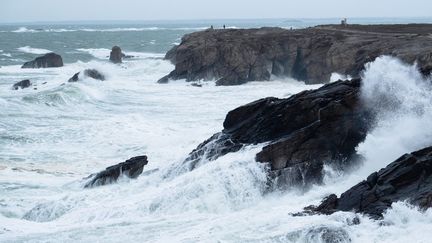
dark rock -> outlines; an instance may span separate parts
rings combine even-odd
[[[134,157],[122,163],[106,168],[105,170],[98,173],[90,176],[90,180],[86,184],[84,187],[87,188],[109,184],[116,182],[121,175],[128,177],[133,179],[138,177],[143,171],[144,166],[148,164],[147,156],[137,156],[139,157]]]
[[[63,61],[61,56],[57,54],[53,53],[48,53],[43,56],[39,57],[32,61],[24,63],[25,64],[21,67],[24,68],[45,68],[58,67],[62,67],[63,65]]]
[[[117,46],[113,46],[115,47],[112,47],[112,51],[111,51],[109,60],[114,63],[122,63],[122,57],[124,54],[122,52],[121,48]]]
[[[429,35],[432,31],[432,24],[410,24],[408,25],[350,25],[343,27],[336,25],[319,26],[312,28],[293,30],[287,30],[279,28],[239,29],[218,29],[202,31],[188,34],[183,37],[180,45],[174,47],[166,54],[165,58],[175,64],[175,69],[161,81],[184,79],[188,81],[207,80],[217,80],[217,85],[237,85],[252,81],[262,81],[269,80],[271,75],[292,77],[310,84],[328,82],[333,72],[358,77],[364,68],[364,64],[382,55],[389,55],[397,57],[410,64],[417,62],[423,74],[428,75],[432,69],[432,56],[430,52],[432,45]]]
[[[352,242],[352,240],[348,232],[342,228],[331,227],[325,226],[318,226],[311,229],[310,229],[306,232],[305,233],[304,238],[304,242],[315,242],[336,243],[348,243]]]
[[[125,59],[133,58],[136,57],[132,55],[128,55],[124,53],[122,53],[122,58]]]
[[[77,82],[79,80],[79,76],[80,72],[78,72],[74,74],[68,81],[69,82]]]
[[[89,77],[94,79],[103,81],[105,80],[105,76],[97,70],[95,69],[87,69],[85,70],[84,71],[84,75],[85,77]],[[80,72],[76,73],[67,81],[70,82],[75,82],[79,81],[79,76]]]
[[[202,84],[196,83],[191,83],[191,86],[196,87],[202,87]]]
[[[374,218],[381,218],[383,213],[386,209],[390,208],[392,203],[405,200],[423,209],[432,208],[432,147],[428,147],[410,154],[406,154],[379,171],[371,174],[366,181],[361,182],[345,192],[338,199],[335,195],[331,195],[331,200],[327,199],[322,202],[319,206],[315,207],[312,206],[307,209],[313,212],[328,214],[338,211],[351,211],[364,213],[369,215]]]
[[[17,90],[21,88],[22,89],[27,88],[31,86],[31,81],[29,80],[24,80],[20,81],[14,84],[12,87],[13,90]]]
[[[304,91],[287,99],[265,98],[240,107],[229,112],[225,118],[223,131],[216,134],[201,144],[193,151],[182,165],[185,170],[192,170],[205,161],[213,160],[228,153],[240,150],[243,146],[248,145],[269,142],[256,156],[257,162],[269,162],[271,169],[270,176],[276,178],[276,186],[305,185],[321,182],[324,163],[343,169],[349,168],[358,158],[355,147],[364,140],[373,117],[372,113],[359,102],[360,82],[359,78],[351,81],[340,81],[326,85],[319,89],[310,91]]]
[[[87,69],[85,70],[84,71],[84,75],[91,78],[98,80],[104,81],[105,80],[105,76],[95,69]]]

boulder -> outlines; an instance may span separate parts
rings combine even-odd
[[[122,63],[122,58],[124,54],[122,52],[121,48],[117,46],[113,46],[115,47],[112,47],[112,51],[110,52],[110,56],[109,60],[114,63]]]
[[[430,53],[432,46],[429,35],[432,31],[432,24],[411,24],[407,25],[349,25],[343,28],[338,25],[329,25],[303,29],[291,30],[276,28],[244,29],[218,29],[201,31],[185,35],[179,45],[174,47],[166,54],[165,59],[170,60],[176,68],[159,82],[163,83],[169,80],[185,79],[189,81],[208,80],[217,80],[217,85],[238,85],[251,81],[263,81],[270,80],[271,75],[292,77],[298,80],[304,81],[308,84],[328,83],[333,72],[357,78],[364,68],[364,64],[372,61],[383,54],[397,57],[410,64],[417,63],[423,73],[429,73],[432,66],[432,57]]]
[[[333,194],[329,196],[317,207],[313,206],[306,208],[309,212],[316,212],[326,214],[331,214],[337,211],[351,211],[368,214],[373,218],[381,218],[385,210],[389,209],[394,202],[402,201],[406,200],[410,203],[424,209],[432,207],[432,147],[428,147],[410,154],[406,154],[379,171],[371,174],[364,180],[342,194],[339,198]]]
[[[22,67],[20,68],[45,68],[58,67],[62,67],[63,65],[63,61],[61,56],[57,54],[53,53],[49,53],[42,56],[36,58],[35,60],[24,63]]]
[[[105,80],[105,76],[97,70],[95,69],[85,69],[83,73],[85,77],[89,77],[94,79],[103,81]],[[79,76],[80,72],[76,73],[67,81],[70,82],[75,82],[79,81]]]
[[[103,171],[89,176],[89,180],[84,187],[87,188],[109,184],[116,182],[120,176],[125,176],[134,179],[138,177],[143,171],[144,166],[148,164],[147,156],[137,156],[139,157],[134,157],[124,162],[107,168]]]
[[[28,80],[23,80],[16,83],[12,86],[13,91],[14,90],[17,90],[21,88],[22,89],[30,87],[32,85],[30,80],[26,79]]]
[[[228,112],[223,125],[224,129],[201,144],[193,151],[189,155],[182,165],[184,170],[191,170],[208,161],[214,160],[228,153],[238,151],[246,145],[268,143],[256,156],[256,161],[270,164],[270,176],[278,179],[274,181],[277,187],[282,187],[296,185],[308,185],[321,182],[323,177],[323,165],[328,164],[343,169],[349,168],[359,158],[355,150],[356,146],[364,140],[373,118],[373,114],[359,101],[359,96],[361,80],[356,79],[349,81],[340,81],[326,85],[316,90],[304,91],[286,99],[270,98],[261,99]]]

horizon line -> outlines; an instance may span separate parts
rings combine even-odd
[[[110,20],[106,19],[92,20],[48,20],[26,21],[0,21],[0,24],[30,24],[53,23],[84,23],[107,22],[165,22],[188,21],[211,21],[232,20],[236,21],[259,20],[335,20],[340,19],[345,17],[286,17],[252,18],[196,18],[172,19],[124,19]],[[345,18],[352,19],[431,19],[432,22],[432,16],[414,16],[410,17],[408,16],[386,17],[349,17],[349,16]]]

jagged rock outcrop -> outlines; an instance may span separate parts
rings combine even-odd
[[[32,85],[30,80],[26,79],[28,80],[23,80],[16,83],[12,86],[13,91],[14,90],[17,90],[21,88],[22,89],[30,87]]]
[[[85,69],[83,73],[85,77],[89,77],[94,79],[104,81],[105,79],[105,75],[104,75],[97,70],[95,69]],[[76,73],[67,81],[70,82],[75,82],[79,81],[79,78],[80,72]]]
[[[49,53],[42,56],[36,58],[35,60],[24,63],[22,67],[20,68],[45,68],[58,67],[62,67],[63,65],[63,61],[61,56],[55,53]]]
[[[84,187],[87,188],[104,185],[109,184],[116,182],[121,175],[128,177],[133,179],[138,177],[143,171],[144,166],[148,164],[147,156],[137,156],[139,157],[134,157],[125,161],[125,162],[112,166],[111,166],[100,172],[89,176],[89,180]]]
[[[175,64],[175,70],[158,81],[163,84],[171,80],[184,79],[188,81],[205,80],[217,80],[217,85],[236,85],[251,81],[260,81],[269,80],[271,75],[292,77],[310,84],[328,82],[333,72],[358,77],[365,64],[382,55],[388,55],[397,57],[406,62],[411,64],[417,61],[422,72],[426,74],[430,72],[432,65],[432,43],[429,38],[432,31],[432,25],[426,24],[413,24],[411,25],[351,25],[345,26],[331,25],[295,30],[289,30],[277,28],[243,29],[215,30],[211,29],[185,35],[182,39],[181,44],[168,51],[165,58]]]
[[[304,91],[287,99],[265,98],[240,107],[228,113],[224,122],[224,130],[201,144],[192,152],[183,164],[184,169],[191,170],[198,166],[204,161],[213,160],[228,153],[240,150],[243,146],[248,145],[269,142],[256,156],[257,162],[269,162],[271,167],[271,176],[279,178],[275,181],[278,186],[305,185],[321,182],[324,163],[337,166],[343,169],[349,166],[357,158],[355,147],[364,140],[373,118],[372,114],[360,101],[359,96],[361,80],[356,79],[349,81],[340,81],[326,85],[319,89],[310,91]]]
[[[364,213],[369,215],[374,218],[381,218],[383,213],[386,209],[390,208],[392,203],[405,200],[423,209],[432,208],[432,147],[428,147],[410,154],[406,154],[379,171],[375,172],[368,176],[366,180],[361,182],[345,192],[341,194],[340,198],[333,194],[327,197],[319,206],[315,207],[311,206],[306,209],[310,212],[315,212],[329,214],[339,211],[351,211]]]
[[[112,48],[112,52],[111,50],[109,60],[114,63],[122,63],[122,58],[124,54],[123,55],[121,48],[119,46],[115,46],[113,47]]]

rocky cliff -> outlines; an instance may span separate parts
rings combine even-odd
[[[408,63],[417,62],[421,71],[425,74],[429,74],[432,68],[432,25],[422,24],[410,25],[353,25],[343,26],[333,25],[319,26],[312,28],[293,30],[277,28],[243,29],[236,29],[220,30],[210,29],[185,35],[182,39],[181,44],[173,48],[167,53],[165,58],[175,64],[175,69],[169,74],[158,81],[164,83],[170,80],[185,79],[189,81],[202,80],[216,80],[218,85],[236,85],[251,81],[262,81],[269,80],[271,75],[292,77],[310,84],[328,82],[333,72],[357,77],[364,67],[365,63],[372,61],[377,57],[383,55],[395,56]]]
[[[271,168],[270,177],[277,178],[275,182],[278,187],[288,187],[294,185],[301,185],[305,186],[321,182],[324,164],[332,165],[342,169],[350,167],[357,158],[355,147],[364,140],[373,118],[373,114],[361,103],[359,97],[361,81],[358,79],[348,81],[340,81],[326,85],[319,89],[301,92],[286,99],[271,98],[265,98],[240,107],[227,113],[224,123],[224,130],[214,135],[195,149],[181,166],[183,170],[192,170],[209,160],[213,160],[228,153],[239,151],[243,146],[261,143],[268,143],[256,157],[257,162],[269,162]]]

